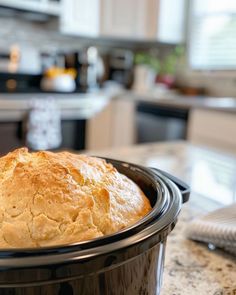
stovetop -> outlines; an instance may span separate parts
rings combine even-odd
[[[42,74],[34,75],[30,74],[14,73],[0,73],[0,93],[7,93],[11,94],[24,93],[45,93],[47,94],[64,93],[66,92],[54,91],[43,91],[40,87],[40,82],[42,78]],[[79,88],[78,88],[74,91],[69,93],[86,93],[86,90]]]

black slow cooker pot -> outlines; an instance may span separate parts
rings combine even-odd
[[[164,259],[167,236],[175,226],[182,204],[189,199],[189,189],[184,183],[164,172],[153,168],[147,168],[114,160],[106,159],[111,163],[121,172],[137,183],[149,199],[153,208],[150,213],[134,225],[119,232],[111,235],[85,242],[57,247],[34,249],[28,249],[0,250],[0,295],[42,295],[81,295],[119,295],[159,294],[161,286],[164,263]]]

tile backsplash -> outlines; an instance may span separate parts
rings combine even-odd
[[[182,85],[184,84],[188,86],[205,88],[208,95],[218,97],[236,97],[236,71],[193,71],[187,65],[181,69],[178,73],[177,78],[180,81]]]
[[[0,44],[0,49],[8,49],[11,45],[16,44],[25,46],[27,45],[37,48],[39,51],[59,49],[78,49],[79,46],[81,46],[81,42],[79,38],[72,37],[63,35],[59,33],[59,21],[55,18],[43,23],[39,22],[30,22],[26,20],[20,18],[0,17],[0,39],[5,41]]]
[[[0,10],[0,40],[4,40],[4,42],[0,43],[0,48],[9,48],[12,44],[27,45],[32,46],[41,51],[56,50],[56,49],[65,50],[77,50],[82,47],[93,45],[102,48],[112,48],[116,47],[125,48],[129,48],[133,50],[142,49],[146,50],[152,48],[158,49],[161,54],[174,46],[168,45],[163,45],[155,41],[147,42],[133,42],[130,40],[126,40],[103,38],[90,38],[75,36],[71,36],[60,33],[60,26],[59,19],[55,17],[50,17],[47,21],[43,22],[30,21],[21,17],[6,17],[1,16],[1,8]]]
[[[152,48],[157,49],[162,57],[169,52],[170,47],[158,43],[152,42],[148,43],[144,42],[135,43],[130,41],[110,40],[106,39],[94,39],[75,36],[69,36],[61,34],[58,18],[52,17],[43,22],[35,21],[30,21],[21,17],[9,17],[2,15],[0,9],[0,52],[8,50],[12,45],[16,44],[22,47],[32,47],[40,52],[45,51],[65,51],[78,50],[82,47],[93,45],[105,50],[114,47],[130,48],[134,50],[141,49],[148,49]],[[236,97],[236,71],[231,71],[231,73],[226,73],[222,72],[218,73],[210,72],[197,72],[191,71],[187,66],[183,66],[177,75],[177,79],[181,81],[181,83],[189,86],[202,87],[206,88],[209,95],[216,96],[231,96]]]

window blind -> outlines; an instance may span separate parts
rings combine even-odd
[[[202,70],[236,70],[236,0],[192,0],[189,37],[189,60],[191,68]]]

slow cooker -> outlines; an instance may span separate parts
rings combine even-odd
[[[105,159],[116,167],[119,172],[124,174],[135,182],[144,192],[149,199],[153,209],[142,219],[135,224],[116,233],[88,241],[67,245],[35,249],[1,249],[0,254],[0,295],[6,295],[65,295],[132,295],[145,294],[152,295],[160,294],[164,264],[165,248],[168,235],[175,226],[182,204],[189,199],[189,187],[178,179],[158,169],[144,167],[116,160]]]

